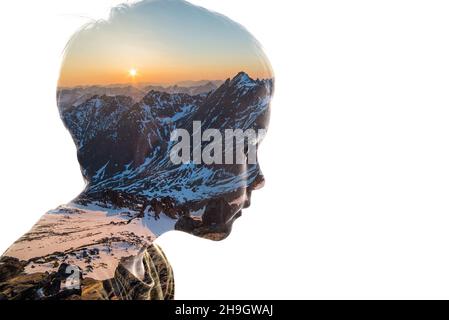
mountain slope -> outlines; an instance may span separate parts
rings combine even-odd
[[[175,142],[170,142],[170,135],[176,129],[186,129],[192,135],[192,124],[194,120],[201,121],[203,131],[209,128],[219,129],[223,134],[225,129],[265,129],[269,114],[268,107],[273,85],[272,80],[253,80],[245,72],[241,72],[232,79],[228,79],[219,87],[206,94],[169,93],[151,90],[136,104],[128,97],[95,96],[80,104],[67,109],[62,114],[63,120],[71,132],[79,148],[78,156],[86,178],[89,182],[86,192],[91,193],[112,190],[149,197],[170,197],[181,203],[213,197],[217,195],[231,192],[251,184],[259,174],[258,164],[243,166],[207,165],[190,163],[175,165],[170,161],[169,153]]]

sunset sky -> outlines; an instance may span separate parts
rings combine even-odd
[[[66,50],[59,81],[59,86],[70,87],[68,86],[99,84],[136,83],[141,82],[159,84],[169,84],[187,80],[219,80],[231,77],[240,71],[244,71],[254,78],[267,78],[272,76],[270,68],[261,50],[249,33],[223,16],[211,13],[180,0],[143,1],[128,8],[116,9],[108,21],[98,23],[85,29],[73,37]]]

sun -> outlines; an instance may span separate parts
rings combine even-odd
[[[137,74],[137,70],[135,68],[131,68],[128,72],[130,76],[134,78]]]

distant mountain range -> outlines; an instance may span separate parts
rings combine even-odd
[[[108,85],[102,86],[98,85],[88,86],[79,86],[71,88],[62,88],[58,89],[57,93],[58,107],[63,110],[66,108],[74,105],[78,105],[94,95],[118,96],[121,95],[131,97],[134,102],[138,102],[151,90],[169,93],[185,93],[191,95],[205,94],[219,87],[224,82],[220,80],[202,80],[198,81],[185,81],[172,85],[168,86],[140,83],[142,84],[130,85]]]

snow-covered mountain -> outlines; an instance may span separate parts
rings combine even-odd
[[[102,86],[98,85],[88,86],[82,86],[71,88],[60,88],[57,92],[57,99],[60,110],[65,110],[66,108],[79,105],[94,96],[117,96],[121,95],[130,97],[134,102],[138,102],[150,91],[157,91],[169,93],[185,93],[191,95],[205,94],[217,88],[223,81],[212,80],[212,81],[186,82],[182,84],[177,84],[168,86],[156,85],[116,85]]]
[[[249,205],[251,192],[264,182],[257,164],[196,164],[192,162],[176,165],[170,159],[170,151],[176,142],[169,140],[174,129],[184,129],[193,134],[193,121],[201,121],[203,130],[215,128],[222,132],[227,129],[255,129],[266,128],[269,115],[269,104],[273,88],[272,80],[253,80],[246,73],[241,72],[210,92],[201,94],[171,93],[153,90],[146,92],[138,102],[126,95],[94,95],[70,105],[60,106],[61,117],[72,135],[78,150],[78,157],[87,185],[84,191],[70,203],[47,212],[32,229],[12,245],[0,260],[0,298],[45,299],[91,297],[116,299],[121,292],[120,285],[131,285],[143,277],[143,256],[146,251],[157,264],[156,268],[166,275],[160,279],[162,286],[167,286],[169,269],[162,254],[157,254],[153,241],[161,234],[176,229],[213,240],[221,240],[229,234],[234,220],[241,215],[241,210]],[[60,91],[60,101],[69,101],[73,92]]]
[[[170,142],[170,135],[176,128],[182,128],[192,133],[192,124],[194,120],[202,121],[202,131],[209,128],[220,129],[232,129],[265,128],[270,113],[268,108],[273,86],[272,80],[253,80],[242,71],[233,78],[226,80],[220,87],[205,94],[170,93],[151,90],[136,104],[130,97],[120,96],[94,96],[81,103],[62,110],[62,117],[73,137],[78,148],[78,157],[85,177],[88,182],[86,194],[111,190],[152,198],[163,197],[170,197],[180,204],[205,199],[232,192],[239,188],[246,187],[256,179],[259,173],[258,165],[248,165],[245,171],[240,166],[184,164],[175,165],[170,161],[169,154],[174,142]]]
[[[90,98],[96,95],[116,96],[120,95],[130,97],[134,101],[138,101],[145,95],[145,91],[139,88],[129,85],[125,86],[116,86],[112,87],[106,86],[91,86],[68,88],[60,88],[57,92],[57,101],[59,109],[63,112],[66,108],[78,105],[84,102]]]

